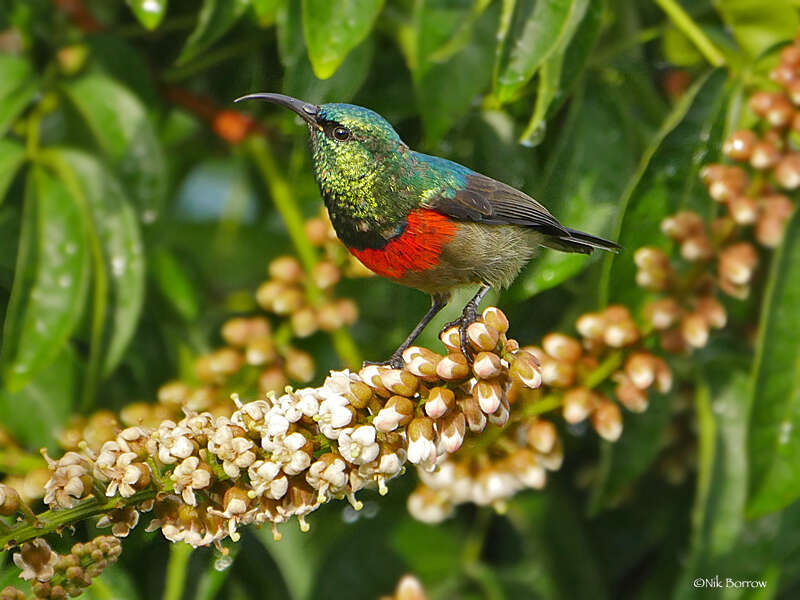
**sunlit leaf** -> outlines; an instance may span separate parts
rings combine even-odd
[[[500,53],[497,74],[494,84],[494,94],[497,102],[505,103],[513,99],[549,56],[567,43],[584,14],[589,0],[539,0],[535,2],[528,0],[519,0],[516,5],[509,35],[504,43],[509,47]]]
[[[136,328],[143,303],[145,276],[145,264],[138,220],[132,207],[122,187],[98,160],[90,155],[72,150],[60,150],[59,157],[76,173],[91,212],[93,226],[102,245],[109,288],[109,307],[106,326],[108,333],[104,342],[102,370],[107,375],[119,361]]]
[[[713,4],[728,26],[739,44],[743,48],[753,57],[758,57],[764,51],[777,43],[793,39],[800,24],[797,3],[792,0],[771,0],[767,6],[762,0],[713,0]]]
[[[144,107],[136,96],[116,81],[102,74],[92,73],[64,84],[65,91],[85,120],[100,147],[110,160],[138,206],[142,220],[148,224],[157,218],[166,193],[167,176],[165,155]]]
[[[331,2],[327,0],[302,0],[302,12],[303,28],[310,61],[316,76],[321,79],[326,79],[335,73],[349,52],[357,46],[366,38],[382,8],[384,0],[342,0],[338,2]]]
[[[7,390],[18,391],[57,356],[77,324],[83,310],[90,265],[81,212],[76,202],[62,182],[40,168],[34,168],[28,178],[22,231],[12,294],[4,328],[2,352],[2,370]]]
[[[156,29],[163,19],[166,13],[168,0],[127,0],[132,11],[141,24],[147,29],[152,30]]]
[[[32,66],[26,59],[10,54],[0,54],[0,137],[5,133],[11,123],[34,97],[38,88],[38,81],[34,74]]]
[[[250,5],[250,0],[203,0],[203,4],[199,12],[196,26],[187,40],[176,62],[180,65],[186,64],[210,46],[230,30]]]
[[[265,27],[274,23],[281,7],[285,5],[286,0],[252,0],[252,4],[255,15],[260,26]]]
[[[0,205],[2,203],[7,191],[19,169],[25,160],[25,150],[22,145],[14,141],[6,139],[0,139]]]
[[[784,243],[775,256],[763,305],[756,362],[754,367],[752,384],[752,413],[749,436],[748,453],[752,465],[750,498],[748,504],[748,514],[761,515],[781,508],[800,497],[800,418],[800,290],[800,213],[796,212],[785,233]]]

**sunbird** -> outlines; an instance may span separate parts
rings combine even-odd
[[[448,303],[455,288],[471,284],[479,285],[478,291],[465,305],[459,319],[447,324],[443,330],[458,325],[461,349],[468,361],[473,360],[467,344],[467,327],[476,320],[478,306],[490,289],[509,286],[540,245],[565,252],[590,253],[595,249],[619,252],[621,245],[562,225],[543,205],[521,191],[449,160],[412,151],[402,140],[387,120],[372,110],[360,106],[341,103],[314,104],[277,93],[252,93],[236,100],[260,99],[291,109],[307,123],[311,144],[312,168],[336,234],[354,256],[374,273],[430,294],[432,306],[388,360],[377,364],[403,368],[403,354],[427,325]]]

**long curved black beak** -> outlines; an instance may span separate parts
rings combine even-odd
[[[316,117],[319,113],[320,107],[286,95],[274,93],[253,93],[237,98],[235,102],[254,99],[264,100],[268,102],[280,105],[293,111],[311,125],[315,127],[320,127]]]

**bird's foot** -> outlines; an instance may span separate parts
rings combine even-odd
[[[478,319],[477,305],[470,301],[463,309],[461,317],[446,324],[440,331],[440,337],[446,331],[452,327],[457,326],[459,333],[459,343],[460,349],[469,364],[472,365],[474,361],[473,353],[469,345],[467,333],[467,328]]]
[[[405,363],[402,357],[402,353],[395,352],[390,358],[385,361],[364,361],[362,366],[364,367],[372,365],[385,366],[396,369],[401,369],[405,367]]]

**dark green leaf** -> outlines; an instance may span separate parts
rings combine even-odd
[[[38,372],[49,364],[60,351],[77,324],[83,310],[90,267],[90,263],[80,208],[64,184],[42,169],[32,169],[28,179],[23,226],[13,290],[4,328],[2,355],[2,368],[7,390],[18,391]]]
[[[800,213],[796,212],[786,230],[783,244],[774,258],[767,290],[762,309],[757,356],[753,372],[752,389],[752,415],[750,427],[748,453],[752,467],[751,486],[748,510],[749,515],[761,515],[781,508],[800,497],[800,436],[796,435],[800,427],[800,302]]]
[[[132,11],[141,24],[147,29],[152,30],[156,29],[163,19],[166,13],[168,0],[127,0]]]
[[[4,135],[11,123],[34,97],[38,88],[38,82],[34,74],[32,65],[24,58],[10,54],[0,54],[0,136]]]
[[[573,98],[565,127],[559,133],[558,143],[548,158],[548,163],[543,182],[534,195],[558,218],[571,227],[602,236],[609,235],[613,216],[627,180],[635,167],[635,145],[626,131],[622,109],[609,93],[606,84],[592,81]],[[558,285],[581,271],[588,263],[586,256],[553,251],[545,249],[516,280],[509,293],[516,299],[523,299]],[[604,148],[604,152],[598,153],[596,148]]]
[[[139,99],[116,81],[100,73],[91,73],[65,84],[64,89],[83,117],[101,148],[110,159],[121,179],[138,205],[143,221],[150,222],[156,219],[166,193],[167,177],[165,156],[156,134],[155,129]]]
[[[0,205],[2,203],[7,191],[19,169],[25,160],[25,150],[22,145],[14,141],[6,139],[0,139]]]
[[[198,292],[186,271],[173,254],[162,248],[157,250],[149,258],[149,274],[153,277],[158,288],[173,308],[185,319],[190,321],[196,319],[200,311]]]
[[[539,0],[534,3],[527,0],[517,1],[511,28],[511,33],[505,42],[510,48],[500,52],[500,63],[496,70],[497,74],[494,84],[494,94],[496,101],[502,104],[512,100],[534,75],[545,60],[554,52],[566,45],[583,16],[588,5],[588,0]]]
[[[757,57],[770,47],[781,42],[789,41],[796,35],[799,23],[797,3],[792,0],[771,0],[767,6],[762,0],[714,0],[713,3],[741,47],[745,49],[751,57]]]
[[[445,62],[419,62],[413,72],[415,92],[425,131],[425,142],[429,147],[438,143],[451,126],[464,115],[487,84],[491,76],[491,41],[497,15],[496,10],[486,10],[475,24],[471,42]],[[424,9],[418,17],[419,54],[423,56],[425,42],[423,33],[426,29],[451,26],[452,11],[434,10],[436,3],[432,2],[426,4]]]
[[[180,65],[184,65],[210,46],[225,34],[238,20],[250,5],[250,0],[204,0],[198,16],[197,24],[187,40],[176,62]]]
[[[698,177],[699,170],[704,163],[714,162],[718,155],[721,135],[724,128],[725,105],[728,89],[725,71],[717,70],[702,78],[688,91],[667,117],[654,141],[641,160],[638,170],[629,183],[621,201],[617,232],[612,238],[626,248],[620,255],[610,256],[606,259],[602,292],[606,301],[624,304],[635,310],[644,297],[644,292],[634,284],[636,268],[632,256],[638,247],[649,245],[666,245],[666,240],[660,230],[660,222],[666,216],[685,208],[706,214],[712,204]]]
[[[698,472],[692,520],[692,536],[690,556],[676,587],[676,597],[691,598],[704,593],[691,586],[696,577],[708,577],[712,561],[718,560],[734,548],[744,523],[744,507],[747,488],[748,463],[745,449],[746,443],[748,411],[747,372],[739,368],[741,361],[735,356],[728,355],[702,367],[696,393],[695,409],[698,435]]]
[[[106,328],[108,333],[104,346],[102,371],[107,375],[118,363],[135,330],[142,307],[145,279],[145,264],[139,226],[135,213],[122,187],[97,159],[87,154],[72,150],[62,150],[57,154],[75,173],[83,190],[92,218],[92,224],[102,245],[104,260],[109,282],[109,309]]]
[[[75,355],[66,347],[49,362],[49,366],[35,374],[20,390],[12,392],[5,389],[0,389],[0,421],[5,429],[27,448],[37,450],[43,446],[51,450],[59,449],[57,436],[67,420],[75,411],[79,389],[78,367]]]
[[[315,74],[320,79],[326,79],[333,75],[342,63],[349,52],[357,46],[366,38],[382,8],[384,0],[341,0],[337,3],[326,0],[302,0],[303,28],[309,58]]]

